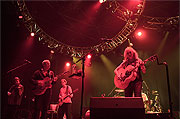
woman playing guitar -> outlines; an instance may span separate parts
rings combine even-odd
[[[146,69],[144,65],[144,62],[138,57],[138,53],[131,47],[127,47],[124,52],[124,59],[122,63],[114,70],[115,76],[116,74],[114,82],[117,88],[125,89],[125,97],[132,97],[134,92],[134,96],[137,97],[141,97],[142,83],[142,77],[140,71],[143,71],[141,72],[146,73]]]

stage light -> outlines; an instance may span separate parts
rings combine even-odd
[[[142,32],[139,31],[137,34],[138,36],[142,36]]]
[[[24,17],[21,15],[19,15],[19,19],[22,19]]]
[[[49,52],[52,54],[54,54],[54,51],[52,50]]]
[[[33,37],[35,35],[32,31],[31,36]]]
[[[99,0],[99,4],[100,2],[101,4],[107,1],[105,0]]]
[[[141,40],[146,39],[146,31],[143,29],[140,29],[136,30],[134,35],[136,39]]]
[[[69,67],[70,65],[69,61],[68,63],[67,61],[66,66]]]
[[[89,59],[92,57],[91,54],[88,54],[87,57]]]

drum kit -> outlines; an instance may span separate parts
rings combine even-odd
[[[148,113],[157,113],[155,112],[161,113],[162,111],[160,103],[160,100],[158,91],[154,90],[150,91],[152,92],[147,91],[146,93],[144,92],[140,93],[142,94],[142,98],[144,103],[145,112]],[[118,89],[115,90],[116,94],[115,93],[114,97],[125,97],[124,94],[124,90]]]
[[[152,90],[152,92],[150,93],[142,93],[143,103],[144,101],[145,112],[150,113],[155,113],[156,112],[161,113],[162,111],[160,103],[160,99],[159,96],[158,91]]]

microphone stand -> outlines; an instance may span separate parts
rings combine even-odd
[[[115,89],[117,87],[115,86],[107,96],[110,96]]]
[[[30,63],[26,62],[22,64],[8,71],[7,70],[7,74],[17,69],[21,68],[21,67],[26,65]]]
[[[89,55],[91,53],[95,50],[93,49],[87,53],[83,56],[82,55],[82,59],[81,57],[78,61],[75,62],[77,63],[82,60],[82,83],[81,96],[81,101],[80,114],[80,119],[82,119],[83,116],[82,115],[83,99],[84,91],[84,84],[85,70],[85,59],[88,53]]]
[[[75,62],[77,63],[82,60],[82,83],[81,96],[81,101],[80,114],[80,119],[82,119],[83,116],[82,115],[83,99],[84,93],[84,84],[85,70],[85,59],[86,55],[85,55],[77,61]]]
[[[165,65],[166,69],[167,85],[168,87],[168,93],[169,101],[170,113],[170,117],[173,118],[172,107],[171,94],[170,88],[169,77],[169,73],[168,66],[167,62],[159,63],[158,56],[156,55],[157,60],[156,58],[157,62],[157,64],[160,65]]]

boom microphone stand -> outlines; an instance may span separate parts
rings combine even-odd
[[[11,72],[24,66],[28,64],[31,64],[31,62],[27,60],[24,60],[25,63],[22,64],[8,71],[7,70],[7,74]]]
[[[171,94],[170,88],[169,77],[169,73],[168,66],[167,62],[165,62],[159,63],[158,56],[156,55],[157,60],[156,58],[157,62],[157,64],[160,65],[165,65],[166,69],[167,82],[168,90],[169,103],[170,111],[170,117],[173,118],[172,107]]]

